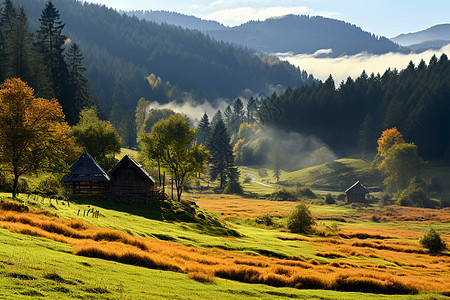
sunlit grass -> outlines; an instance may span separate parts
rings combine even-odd
[[[191,247],[177,243],[135,237],[109,229],[104,229],[76,220],[64,220],[35,211],[28,213],[2,211],[0,226],[16,232],[48,238],[73,245],[75,254],[99,258],[156,269],[173,271],[187,274],[192,278],[208,283],[219,277],[245,282],[287,287],[341,290],[345,291],[357,289],[367,292],[398,293],[413,293],[417,291],[448,291],[450,287],[445,278],[449,274],[450,261],[448,256],[433,257],[425,253],[415,241],[400,241],[398,236],[382,236],[359,231],[353,232],[348,228],[341,231],[339,236],[324,238],[298,235],[261,228],[255,228],[236,224],[236,228],[244,237],[215,238],[205,237],[196,241],[190,240],[198,247]],[[125,218],[120,212],[116,212],[118,218]],[[190,234],[185,232],[185,238]]]

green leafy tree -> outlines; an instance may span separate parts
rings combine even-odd
[[[118,133],[109,121],[100,120],[98,116],[95,108],[85,108],[80,112],[79,121],[71,130],[71,134],[75,139],[76,143],[85,148],[90,154],[103,168],[108,169],[112,168],[116,162],[115,155],[120,153],[121,141]]]
[[[163,119],[166,119],[173,115],[175,115],[175,113],[173,110],[166,108],[162,109],[151,109],[146,118],[144,122],[144,132],[146,133],[150,133],[153,126],[159,121]]]
[[[178,200],[181,200],[184,184],[198,173],[203,171],[203,167],[207,161],[209,154],[205,147],[192,142],[195,136],[195,130],[189,127],[189,119],[176,114],[166,119],[158,121],[152,128],[148,138],[142,140],[143,146],[142,154],[149,159],[159,159],[162,166],[169,171],[173,178],[176,188]],[[149,148],[151,151],[144,151]]]
[[[415,144],[409,143],[400,143],[392,145],[386,153],[380,169],[388,176],[384,181],[388,191],[398,191],[407,188],[411,178],[418,175],[419,170],[424,161],[418,156],[418,148]]]
[[[19,179],[21,175],[33,173],[39,170],[56,170],[63,171],[67,166],[64,161],[66,155],[65,151],[68,147],[69,139],[67,135],[69,127],[65,121],[61,106],[56,100],[49,100],[35,97],[32,89],[19,79],[15,78],[6,80],[0,87],[0,162],[2,169],[12,173],[14,177],[12,192],[12,196],[16,198]]]
[[[140,99],[137,104],[135,112],[136,124],[136,130],[138,137],[143,130],[144,124],[146,117],[147,113],[147,109],[150,105],[150,101],[149,101],[144,98],[140,98]]]

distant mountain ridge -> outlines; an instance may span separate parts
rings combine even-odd
[[[180,13],[175,12],[146,10],[133,10],[131,11],[125,11],[123,12],[129,16],[135,16],[141,19],[158,23],[159,24],[165,23],[193,30],[207,31],[208,30],[222,30],[228,28],[216,21],[208,20],[201,19],[194,16],[185,15]]]
[[[139,18],[172,24],[192,29],[201,30],[217,40],[236,44],[260,51],[267,54],[292,52],[294,54],[313,54],[319,50],[332,48],[332,52],[322,53],[322,56],[338,57],[344,55],[351,55],[363,52],[375,54],[381,54],[391,52],[407,52],[408,50],[403,48],[384,37],[378,37],[356,26],[346,22],[318,16],[309,16],[287,15],[282,17],[272,18],[262,21],[251,21],[236,27],[227,27],[213,21],[207,21],[191,16],[168,12],[160,11],[156,12],[129,12]],[[212,25],[218,28],[206,29]]]
[[[405,34],[401,34],[395,37],[391,38],[391,40],[403,46],[407,46],[424,43],[425,42],[438,41],[436,40],[446,41],[450,44],[450,24],[439,24],[426,29],[421,31],[410,33]]]

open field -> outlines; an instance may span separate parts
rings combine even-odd
[[[227,225],[238,232],[241,236],[230,236],[221,231],[191,223],[165,221],[159,216],[141,211],[141,216],[136,215],[132,208],[103,205],[82,203],[54,203],[50,208],[49,199],[32,200],[22,197],[24,202],[47,209],[57,214],[60,218],[43,214],[32,208],[30,212],[0,211],[1,227],[17,232],[47,238],[27,237],[2,231],[2,235],[36,241],[30,244],[47,243],[41,250],[63,251],[65,259],[75,266],[86,260],[102,266],[114,266],[114,274],[105,274],[105,279],[100,283],[86,279],[76,293],[104,292],[99,286],[109,291],[95,296],[107,298],[125,290],[116,283],[129,280],[113,280],[114,276],[122,277],[122,269],[135,274],[147,274],[152,281],[162,282],[152,278],[159,274],[179,283],[170,291],[178,295],[188,294],[192,286],[201,285],[193,295],[203,298],[225,297],[218,287],[230,283],[242,292],[230,295],[267,298],[271,295],[291,295],[295,298],[317,296],[335,298],[351,298],[351,294],[337,291],[356,291],[394,293],[418,293],[437,291],[449,293],[450,257],[446,254],[436,256],[427,254],[418,243],[418,239],[430,224],[439,231],[444,233],[443,238],[449,241],[448,210],[426,210],[410,212],[397,207],[388,207],[380,212],[379,217],[387,217],[384,221],[377,223],[369,221],[374,212],[345,206],[311,206],[312,211],[319,217],[319,227],[326,236],[300,235],[264,226],[254,227],[249,223],[240,221],[266,214],[280,216],[279,222],[283,222],[283,218],[296,203],[284,203],[233,196],[203,195],[194,199],[200,207],[213,211],[221,218],[235,221]],[[22,292],[47,294],[45,275],[54,271],[47,269],[35,270],[32,265],[22,263],[23,273],[34,278],[28,281],[16,277],[12,281],[27,283]],[[130,279],[135,288],[127,286],[129,293],[138,295],[147,291],[139,281],[148,279]],[[56,273],[65,280],[75,281],[74,275],[61,267],[54,267]],[[7,261],[16,252],[5,244],[3,248],[2,261]],[[10,282],[9,275],[15,267],[4,262],[2,275]],[[100,215],[98,219],[91,216],[80,216],[77,211],[98,210]],[[163,283],[158,283],[161,288],[159,296],[170,294]],[[55,284],[73,292],[75,287],[62,283]],[[426,219],[415,219],[421,211]],[[125,265],[131,263],[145,268]],[[285,287],[279,290],[268,286]],[[247,287],[246,283],[259,283]],[[409,214],[411,221],[404,221]],[[336,221],[336,215],[344,220]],[[93,283],[93,288],[84,286]],[[24,252],[29,254],[32,248]],[[81,276],[75,275],[80,281]]]

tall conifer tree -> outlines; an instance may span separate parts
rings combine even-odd
[[[197,141],[201,144],[206,145],[211,133],[211,128],[208,116],[205,112],[198,125],[197,137]]]

